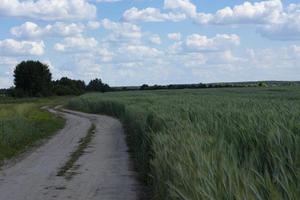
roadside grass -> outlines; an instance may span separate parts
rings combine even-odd
[[[71,154],[68,160],[65,164],[65,165],[60,168],[57,174],[57,176],[64,176],[68,179],[70,179],[72,177],[73,173],[68,170],[71,170],[74,166],[74,165],[83,153],[84,154],[86,148],[87,148],[95,134],[95,130],[96,128],[95,124],[92,124],[87,133],[85,137],[81,138],[81,139],[79,142],[79,144],[75,151]]]
[[[87,112],[111,115],[121,119],[126,129],[128,143],[138,169],[144,181],[153,188],[153,199],[175,200],[179,199],[188,200],[217,200],[222,199],[235,200],[254,199],[271,200],[284,199],[295,200],[300,198],[300,87],[275,87],[273,88],[238,88],[160,91],[124,92],[97,94],[88,94],[71,100],[68,104],[69,108]]]
[[[42,106],[47,105],[56,105],[65,102],[67,98],[52,98],[18,99],[7,98],[3,97],[0,101],[0,165],[3,164],[3,161],[12,157],[32,146],[39,140],[50,136],[58,130],[64,126],[64,120],[61,118],[41,109]]]

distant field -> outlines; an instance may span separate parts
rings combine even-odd
[[[10,158],[15,155],[23,151],[27,148],[33,145],[37,140],[42,139],[52,134],[59,129],[63,127],[64,123],[63,119],[55,117],[55,116],[47,112],[40,109],[43,105],[48,105],[57,104],[63,101],[63,98],[39,98],[17,99],[1,97],[0,100],[0,165],[3,160]]]
[[[72,100],[67,104],[70,108],[93,113],[102,113],[115,116],[122,120],[128,134],[128,141],[136,161],[138,170],[145,179],[153,188],[154,199],[176,199],[194,200],[206,199],[217,200],[222,199],[247,200],[262,199],[266,200],[287,199],[295,200],[300,198],[300,87],[276,87],[272,88],[254,88],[179,90],[121,92],[100,94],[88,94]]]

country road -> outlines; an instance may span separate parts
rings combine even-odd
[[[53,110],[49,111],[62,115],[66,120],[66,126],[50,139],[40,146],[23,156],[17,161],[3,167],[0,171],[0,200],[65,200],[69,199],[76,200],[134,200],[138,199],[139,186],[135,176],[135,172],[131,170],[129,157],[121,123],[117,120],[106,116],[88,114],[66,110],[61,111]],[[57,176],[58,171],[63,167],[70,158],[70,155],[78,148],[80,140],[86,136],[92,124],[96,125],[93,137],[84,152],[67,172],[69,176]]]

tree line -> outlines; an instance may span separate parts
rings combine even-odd
[[[16,86],[9,89],[8,94],[15,97],[42,97],[56,95],[60,96],[69,95],[80,95],[86,92],[107,92],[111,90],[110,86],[102,82],[101,79],[96,79],[92,80],[86,85],[84,81],[80,80],[74,80],[67,77],[64,77],[58,80],[52,80],[52,75],[48,66],[40,61],[23,61],[16,66],[14,72],[14,85]]]
[[[14,81],[15,87],[8,89],[0,89],[0,95],[9,95],[15,97],[39,97],[56,95],[60,96],[71,95],[80,95],[86,92],[97,92],[120,91],[142,90],[185,89],[194,89],[236,87],[258,87],[281,86],[285,86],[300,85],[300,81],[262,81],[244,82],[222,83],[214,83],[182,84],[160,85],[151,85],[143,84],[142,86],[120,87],[111,88],[108,84],[102,82],[100,78],[92,80],[86,85],[84,81],[80,80],[74,80],[67,77],[64,77],[58,80],[52,80],[52,75],[48,66],[38,61],[28,60],[30,61],[23,61],[17,65],[14,71]]]
[[[151,85],[143,84],[140,88],[139,86],[139,90],[158,90],[185,89],[191,89],[220,88],[235,88],[240,87],[238,88],[245,87],[266,87],[287,86],[298,86],[300,85],[300,81],[253,81],[251,82],[242,82],[222,83],[208,83],[188,84],[180,84],[160,85],[155,85],[149,86]],[[131,89],[129,88],[125,88],[128,90],[136,90],[136,88]]]

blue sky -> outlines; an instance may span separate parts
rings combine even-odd
[[[54,79],[66,76],[87,81],[94,78],[99,78],[113,86],[124,85],[187,83],[269,80],[300,80],[300,0],[275,0],[255,1],[231,0],[226,1],[208,0],[197,1],[193,0],[0,0],[0,87],[8,87],[13,85],[13,70],[16,64],[23,60],[33,59],[42,61],[50,66]]]

